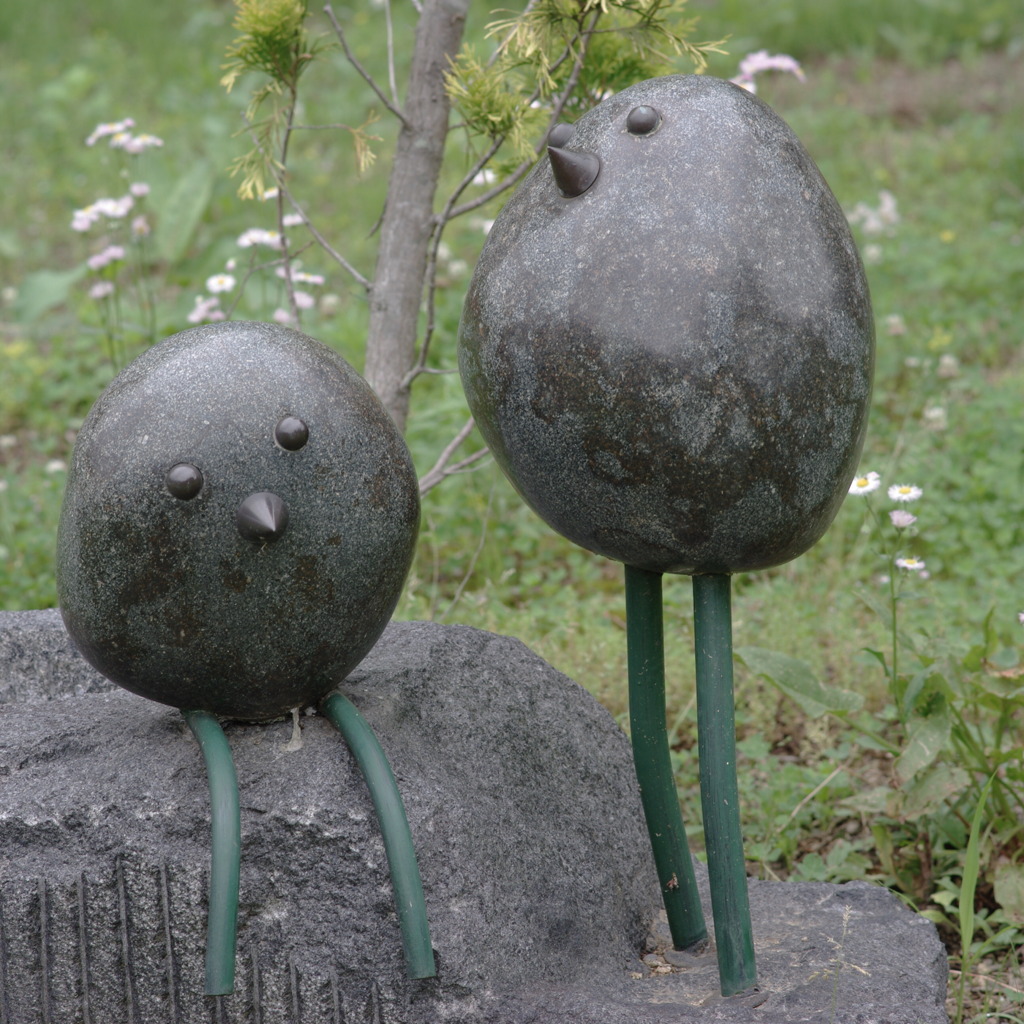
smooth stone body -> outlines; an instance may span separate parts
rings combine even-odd
[[[789,127],[760,100],[731,83],[702,76],[670,76],[629,87],[581,117],[560,148],[596,154],[602,163],[595,181],[580,195],[564,198],[548,160],[541,160],[501,212],[488,237],[467,294],[460,331],[460,369],[470,407],[498,462],[526,502],[552,527],[588,550],[652,571],[705,574],[760,569],[792,560],[816,542],[831,523],[854,477],[865,431],[874,356],[874,328],[866,280],[845,217],[818,170]]]
[[[128,690],[167,704],[248,720],[271,719],[320,698],[348,674],[376,642],[394,610],[412,559],[419,522],[418,484],[406,446],[378,399],[354,370],[333,350],[293,330],[270,324],[229,322],[187,330],[146,351],[117,377],[98,400],[79,432],[70,467],[58,536],[58,590],[63,618],[77,646],[98,670]],[[278,497],[288,511],[279,536],[258,537],[242,531],[237,516],[241,505],[265,492]],[[168,470],[181,465],[198,468],[202,484],[193,496],[187,474],[169,484]],[[297,417],[309,432],[306,440],[298,430],[276,429]]]

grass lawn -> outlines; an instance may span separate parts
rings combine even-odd
[[[1013,3],[906,3],[916,17],[900,20],[895,5],[730,0],[699,4],[698,38],[734,37],[711,71],[728,78],[749,49],[789,52],[804,61],[806,83],[784,74],[759,78],[759,93],[796,130],[848,213],[867,266],[879,334],[876,386],[862,472],[879,472],[883,487],[847,500],[830,532],[812,551],[784,567],[734,580],[736,646],[752,650],[737,675],[741,798],[750,871],[766,877],[838,881],[868,877],[891,886],[938,923],[952,954],[951,1012],[960,1019],[1024,1019],[1024,635],[1024,539],[1024,18]],[[244,230],[273,226],[267,208],[238,200],[225,168],[246,146],[236,133],[246,89],[225,95],[216,82],[232,32],[230,5],[194,0],[152,8],[111,0],[69,10],[58,0],[38,0],[29,19],[18,4],[0,11],[0,85],[15,102],[0,109],[9,173],[0,208],[0,609],[30,609],[54,605],[53,544],[66,464],[77,427],[117,366],[151,341],[184,328],[196,294],[234,258],[240,276],[253,254],[235,243]],[[418,556],[397,615],[461,623],[515,635],[593,692],[626,726],[624,600],[621,567],[580,551],[539,523],[487,460],[426,495]],[[325,233],[368,273],[390,139],[382,121],[377,170],[360,176],[344,133],[307,133],[296,154],[296,187],[317,209]],[[145,289],[117,309],[89,297],[91,238],[70,229],[74,212],[141,179],[151,187],[136,209],[150,219]],[[691,609],[688,580],[666,581],[669,710],[684,812],[699,844]],[[358,289],[311,250],[304,265],[329,276],[304,327],[360,365],[366,307]],[[424,473],[467,415],[457,375],[435,375],[419,383],[407,438]],[[462,291],[483,237],[484,209],[449,234],[435,367],[452,368]],[[311,72],[307,119],[361,123],[373,107],[340,57]],[[98,123],[129,117],[164,142],[135,159],[84,141]],[[258,270],[235,315],[267,320],[279,299],[271,275]],[[984,782],[995,779],[983,810],[978,884],[965,887],[964,853]],[[912,526],[894,530],[886,490],[892,483],[920,486]],[[369,5],[351,15],[352,44],[372,64],[381,30]],[[895,556],[921,559],[926,571],[897,570]]]

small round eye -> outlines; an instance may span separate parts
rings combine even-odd
[[[301,449],[308,441],[309,433],[308,426],[300,419],[291,415],[283,417],[275,429],[275,439],[278,445],[285,450],[294,451]]]
[[[641,105],[632,109],[626,119],[626,127],[630,134],[637,136],[642,136],[650,134],[657,128],[660,122],[660,116],[655,108],[645,105]]]
[[[547,144],[556,148],[561,148],[565,146],[573,135],[575,130],[573,125],[565,122],[560,122],[553,126],[548,135]]]
[[[170,468],[165,477],[165,485],[169,493],[176,498],[185,501],[192,500],[200,491],[204,482],[202,473],[197,467],[188,463],[178,463]]]

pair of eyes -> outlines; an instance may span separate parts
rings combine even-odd
[[[648,105],[640,105],[631,110],[625,119],[626,131],[635,136],[644,136],[652,134],[661,122],[661,116],[655,108]],[[548,141],[549,145],[559,148],[563,146],[568,142],[574,131],[574,125],[564,122],[555,125],[549,134]]]
[[[204,480],[201,470],[191,463],[182,462],[174,465],[166,473],[164,483],[168,492],[174,497],[184,501],[191,500],[199,494],[203,486]],[[283,449],[289,451],[298,451],[308,442],[309,432],[307,425],[297,417],[288,415],[281,419],[275,427],[274,436],[276,443]]]

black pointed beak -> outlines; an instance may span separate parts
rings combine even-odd
[[[271,541],[278,539],[285,531],[288,521],[288,511],[285,502],[278,496],[270,492],[257,492],[244,499],[236,513],[236,524],[241,536],[254,540]]]
[[[595,154],[584,151],[569,150],[549,145],[547,150],[556,183],[563,197],[572,198],[581,195],[589,189],[597,178],[601,167],[600,158]]]

